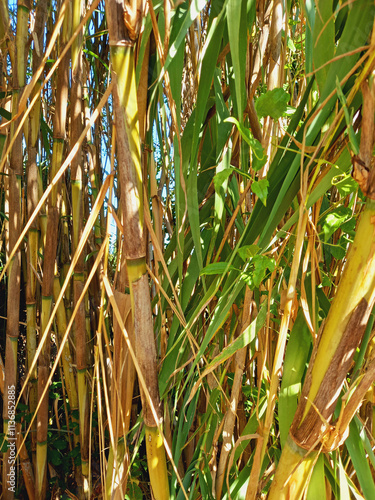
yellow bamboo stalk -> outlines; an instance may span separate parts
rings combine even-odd
[[[162,416],[158,388],[155,339],[154,339],[149,287],[146,269],[144,234],[144,216],[142,176],[136,84],[135,80],[134,53],[134,41],[137,37],[140,21],[134,9],[126,12],[122,6],[113,1],[109,1],[106,6],[113,71],[115,85],[113,91],[119,173],[121,188],[121,201],[124,212],[124,226],[126,230],[124,252],[127,264],[133,314],[136,356],[142,373],[145,378],[149,397],[141,390],[142,407],[146,433],[146,445],[148,465],[151,485],[154,497],[158,500],[170,498],[164,446],[158,428],[162,421]],[[153,416],[152,407],[156,409],[157,419]],[[136,6],[142,12],[141,4]],[[122,21],[125,17],[125,25]]]
[[[307,375],[300,403],[293,422],[288,440],[285,445],[269,495],[269,500],[281,500],[291,498],[299,500],[308,486],[309,478],[317,453],[314,448],[336,446],[343,440],[345,427],[339,435],[329,433],[330,423],[342,385],[346,376],[355,348],[359,343],[366,325],[366,320],[374,302],[375,278],[375,249],[374,238],[368,238],[375,232],[375,202],[370,199],[361,217],[353,244],[349,252],[346,266],[326,322],[315,358],[310,362],[313,367]],[[292,491],[294,496],[290,497]]]
[[[363,191],[369,198],[358,224],[355,237],[347,256],[345,267],[338,288],[322,331],[313,351],[300,399],[269,495],[270,500],[290,498],[291,488],[295,493],[296,500],[301,499],[308,485],[313,461],[320,451],[330,451],[337,448],[346,438],[349,424],[366,393],[373,383],[375,368],[374,359],[370,360],[356,388],[347,403],[343,397],[341,414],[334,428],[331,423],[338,399],[352,362],[356,348],[360,345],[375,299],[375,170],[371,168],[374,133],[375,85],[371,89],[364,81],[362,88],[364,101],[360,153],[360,166],[355,165],[354,176],[358,176]],[[363,164],[366,164],[366,172],[359,176]]]

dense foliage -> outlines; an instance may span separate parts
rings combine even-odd
[[[372,329],[375,288],[372,159],[374,132],[374,5],[372,1],[281,0],[107,1],[0,0],[0,266],[0,407],[3,417],[0,426],[3,498],[105,498],[208,499],[303,498],[375,498],[373,405],[375,372]]]

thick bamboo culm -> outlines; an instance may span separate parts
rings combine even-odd
[[[365,208],[360,217],[353,242],[348,253],[345,268],[323,329],[315,343],[300,399],[269,495],[270,500],[294,498],[298,500],[302,498],[308,486],[314,464],[320,452],[327,452],[338,448],[345,440],[348,434],[349,425],[367,392],[372,385],[375,372],[374,360],[370,357],[362,379],[348,403],[342,403],[343,407],[335,426],[331,424],[339,395],[348,373],[357,347],[361,344],[369,318],[375,302],[375,253],[374,249],[375,219],[375,171],[372,165],[372,156],[374,137],[375,85],[372,76],[367,83],[366,79],[362,83],[362,91],[364,103],[363,116],[363,124],[359,154],[359,161],[366,165],[368,178],[361,178],[363,193],[368,196]],[[353,176],[359,176],[355,167]]]
[[[127,15],[120,4],[114,1],[108,1],[106,6],[113,73],[115,84],[113,92],[116,133],[116,150],[118,159],[121,203],[123,208],[124,224],[126,231],[124,235],[124,256],[126,260],[130,289],[134,330],[136,356],[149,392],[148,396],[141,390],[143,420],[145,424],[147,456],[151,485],[155,499],[169,499],[169,491],[164,447],[158,428],[162,422],[162,415],[159,396],[156,359],[156,351],[151,312],[150,294],[146,269],[146,260],[143,212],[143,193],[140,142],[135,77],[134,44],[140,24],[139,16],[143,10],[141,5],[137,6],[138,15],[134,12],[134,19],[129,20],[129,29],[125,28],[123,20]],[[156,411],[157,421],[156,422],[151,406]]]

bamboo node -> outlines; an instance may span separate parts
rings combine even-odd
[[[110,41],[109,44],[110,47],[134,47],[135,43],[135,41],[125,39],[123,40]]]

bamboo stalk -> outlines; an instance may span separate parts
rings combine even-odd
[[[87,360],[85,306],[84,300],[78,309],[74,325],[74,331],[76,346],[77,380],[78,386],[80,433],[82,473],[83,477],[83,493],[85,497],[89,496],[89,488],[87,478],[89,473],[88,466],[89,458],[88,454],[89,406],[87,380]],[[71,140],[73,145],[78,141],[83,129],[83,114],[82,65],[82,39],[83,33],[81,32],[74,41],[72,47],[72,77],[71,100],[72,113],[71,118]],[[82,235],[83,225],[83,160],[81,147],[72,161],[71,169],[72,209],[73,233],[72,252],[78,248],[78,242]],[[85,254],[82,253],[77,263],[73,279],[73,304],[76,304],[82,292],[84,285],[84,264]],[[83,4],[82,0],[74,0],[72,6],[72,26],[73,32],[80,25],[82,14]]]
[[[126,442],[126,436],[129,430],[132,400],[135,377],[135,370],[134,365],[130,358],[127,345],[123,336],[122,331],[117,319],[114,320],[113,369],[111,394],[112,402],[111,413],[114,432],[114,446],[111,446],[108,461],[106,479],[106,488],[107,496],[111,498],[118,499],[123,498],[126,492],[129,462],[129,457]],[[123,321],[133,345],[134,345],[134,336],[131,312],[131,302],[130,295],[116,291],[114,296],[119,308],[123,315]]]
[[[5,354],[5,368],[3,416],[4,420],[4,434],[8,435],[8,423],[11,413],[10,387],[16,390],[18,377],[17,356],[17,346],[19,331],[20,286],[21,278],[21,249],[18,249],[10,262],[8,274],[6,343]],[[14,249],[21,231],[21,181],[23,164],[22,159],[22,136],[20,133],[16,138],[10,157],[9,174],[9,213],[8,240],[10,253]],[[12,113],[13,117],[17,115],[19,96],[25,84],[25,50],[28,25],[29,1],[18,2],[16,45],[16,57],[13,67],[13,86]],[[3,457],[3,485],[6,485],[15,464],[10,457],[10,450],[8,446],[8,450]],[[10,500],[14,498],[14,488],[4,488],[4,500]],[[11,125],[10,133],[13,137],[17,121]]]
[[[359,385],[347,404],[343,401],[341,413],[335,428],[331,423],[338,399],[351,364],[356,349],[361,343],[371,311],[375,302],[375,185],[374,178],[375,172],[371,165],[374,133],[375,84],[370,89],[365,81],[362,87],[364,102],[363,120],[360,149],[358,163],[354,168],[354,176],[359,178],[364,192],[368,197],[365,209],[361,215],[356,231],[355,237],[347,256],[346,264],[335,296],[318,342],[315,344],[299,402],[269,495],[270,500],[289,498],[293,488],[296,492],[293,498],[300,499],[308,485],[314,459],[321,450],[330,451],[337,448],[346,438],[349,424],[373,380],[374,362],[370,363]],[[362,175],[361,167],[366,164],[367,177]]]
[[[169,490],[164,446],[158,428],[162,421],[162,415],[158,387],[155,339],[154,339],[149,286],[146,271],[146,257],[143,226],[143,195],[139,129],[137,113],[137,94],[135,84],[134,55],[134,41],[137,36],[138,19],[127,29],[122,21],[128,15],[116,1],[109,1],[106,5],[113,73],[115,84],[113,92],[119,173],[121,185],[121,201],[124,212],[124,228],[126,228],[124,253],[127,264],[133,314],[136,356],[149,391],[150,402],[141,389],[142,408],[146,432],[146,444],[148,465],[151,485],[154,497],[158,499],[169,499]],[[150,406],[155,407],[157,414],[156,421]],[[142,13],[142,7],[137,7]]]
[[[53,204],[53,196],[51,195],[48,208],[46,243],[44,250],[44,257],[42,291],[41,328],[41,332],[47,332],[47,337],[42,346],[38,361],[38,395],[41,402],[37,418],[37,447],[36,498],[40,499],[44,498],[46,493],[47,467],[47,461],[48,411],[49,411],[48,398],[48,393],[42,398],[49,374],[50,354],[50,343],[49,332],[47,328],[52,308],[54,271],[57,246],[58,230],[59,208]],[[53,156],[53,163],[56,167],[57,156]]]
[[[30,367],[35,356],[37,344],[37,314],[36,281],[37,283],[36,271],[38,268],[38,259],[39,239],[38,222],[36,218],[28,233],[26,298],[27,308],[27,364]],[[39,171],[37,163],[37,152],[40,124],[40,114],[41,102],[40,96],[30,113],[30,122],[28,142],[27,187],[27,213],[29,218],[38,204],[39,198],[39,191],[38,187],[39,179]],[[43,0],[37,4],[35,15],[35,20],[34,31],[36,39],[33,51],[33,73],[36,72],[41,62],[42,56],[44,29],[47,16],[47,0]],[[36,367],[31,374],[30,380],[31,386],[29,396],[29,404],[30,412],[34,413],[36,409],[38,396],[37,391],[37,372]],[[36,464],[36,423],[35,421],[32,436],[32,441],[33,463]],[[41,84],[39,81],[33,90],[32,97],[39,94]]]
[[[296,500],[301,498],[308,484],[310,473],[319,448],[324,447],[328,449],[335,448],[345,439],[345,432],[349,423],[336,434],[330,423],[342,385],[346,377],[355,349],[360,343],[374,301],[375,279],[375,258],[373,240],[367,236],[374,233],[375,201],[369,200],[360,220],[343,275],[333,303],[330,309],[318,347],[313,355],[300,400],[291,428],[289,437],[284,448],[269,495],[269,500],[291,498],[292,491]]]
[[[47,335],[38,360],[38,389],[39,397],[42,401],[37,415],[37,457],[36,480],[36,498],[41,499],[45,497],[47,484],[47,447],[48,425],[48,393],[42,398],[49,375],[50,353],[50,347],[49,332],[47,328],[52,309],[55,274],[55,262],[57,250],[58,234],[58,226],[60,214],[61,181],[54,185],[48,200],[48,205],[44,243],[44,257],[42,291],[41,331]],[[50,179],[54,178],[62,163],[64,147],[67,94],[67,82],[64,73],[68,59],[63,58],[58,75],[62,77],[56,92],[56,104],[59,111],[54,117],[54,137],[50,175]],[[61,38],[63,47],[66,42],[68,18],[65,18]]]

